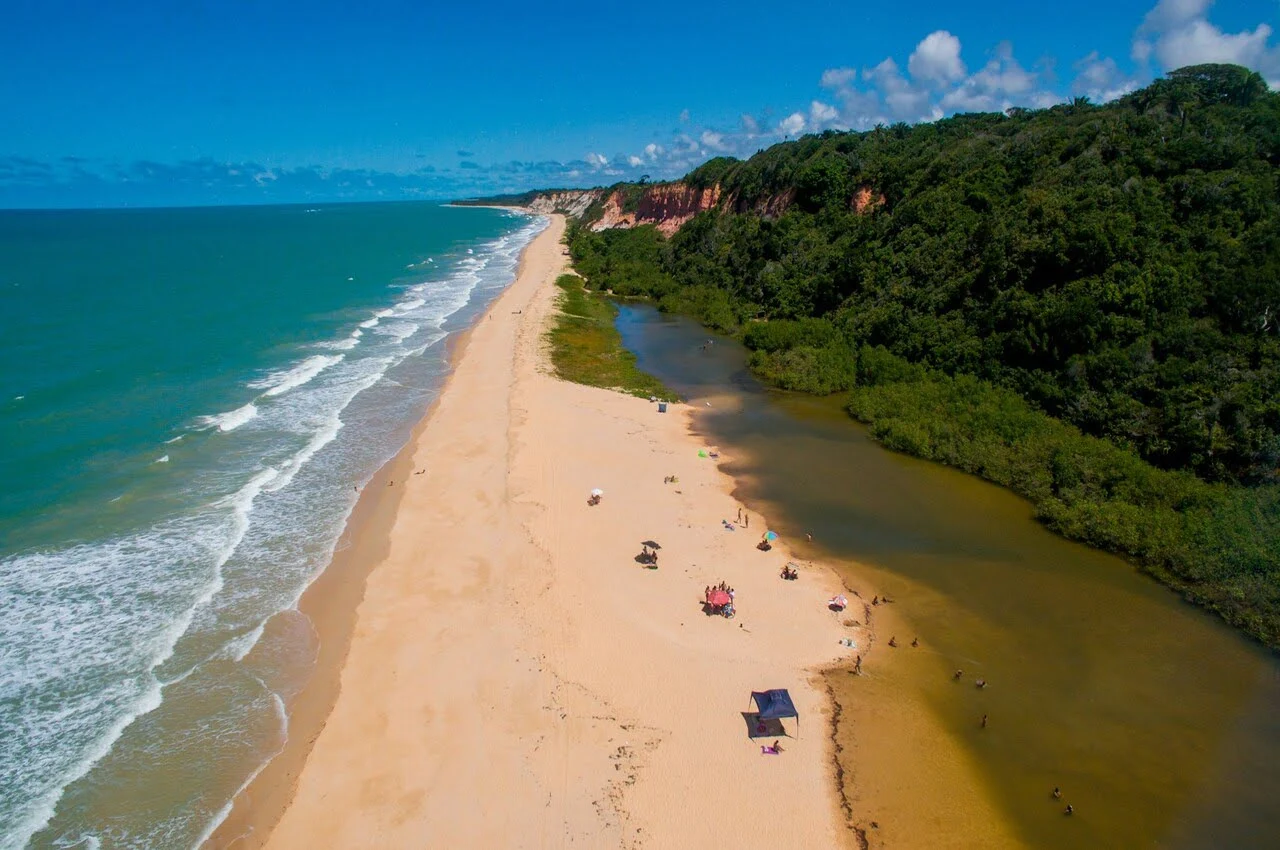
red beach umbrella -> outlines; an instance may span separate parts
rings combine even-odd
[[[729,604],[732,600],[728,592],[720,589],[711,590],[708,600],[709,604],[716,606],[721,606]]]

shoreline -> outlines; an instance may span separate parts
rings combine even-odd
[[[390,541],[390,532],[404,489],[388,486],[388,481],[407,480],[412,474],[412,449],[453,381],[457,365],[465,355],[473,330],[500,304],[501,292],[469,326],[458,331],[446,344],[449,369],[436,396],[411,431],[405,444],[364,485],[339,537],[330,562],[303,591],[295,610],[307,619],[317,636],[318,650],[313,669],[300,693],[287,705],[288,729],[284,747],[262,766],[231,801],[231,810],[200,845],[203,850],[254,850],[263,846],[294,798],[297,779],[338,698],[341,672],[349,651],[369,575],[386,556]],[[527,245],[516,266],[516,280],[524,270]],[[264,630],[271,628],[272,621],[288,611],[269,618]],[[501,208],[524,213],[522,208]]]
[[[313,682],[337,681],[325,700],[308,700],[319,722],[304,731],[300,697],[291,715],[291,740],[306,742],[274,760],[240,797],[251,804],[229,817],[208,846],[290,847],[343,837],[343,845],[386,841],[416,822],[413,840],[467,840],[522,847],[527,830],[624,845],[668,833],[689,845],[717,843],[729,832],[789,840],[802,832],[828,844],[855,844],[840,808],[824,669],[844,655],[837,639],[854,634],[824,609],[796,617],[793,587],[808,605],[842,586],[832,569],[808,566],[800,582],[781,583],[775,571],[788,557],[782,547],[761,556],[748,536],[706,531],[713,517],[732,516],[734,480],[714,462],[694,461],[678,491],[650,481],[652,458],[617,458],[646,480],[611,484],[604,509],[588,515],[589,546],[565,545],[565,513],[578,516],[584,484],[561,487],[557,459],[598,448],[617,456],[617,444],[588,445],[592,432],[644,422],[649,454],[686,460],[702,442],[692,430],[688,407],[656,419],[647,401],[555,380],[544,361],[530,366],[531,352],[539,355],[554,294],[552,283],[567,261],[558,240],[564,221],[558,216],[523,254],[517,280],[495,301],[469,334],[441,394],[404,449],[378,476],[379,497],[364,511],[365,493],[338,553],[353,562],[364,557],[340,615],[352,637],[313,677]],[[615,540],[618,523],[661,506],[672,528],[653,532],[688,545],[703,562],[767,561],[732,582],[752,600],[746,614],[728,623],[684,608],[709,580],[665,569],[658,573],[615,565],[634,554],[629,540]],[[440,440],[467,438],[447,422],[485,390],[510,400],[510,420],[492,435],[506,443],[464,475],[469,487],[490,480],[503,505],[480,501],[480,520],[420,494],[449,460]],[[747,691],[786,682],[805,718],[819,715],[822,729],[794,740],[783,759],[762,758],[742,728]],[[671,775],[707,778],[707,761],[718,763],[717,776],[778,772],[791,775],[786,787],[698,788],[727,824],[712,825],[687,807],[688,787],[672,788]],[[673,687],[720,718],[699,732],[647,724],[652,686]],[[481,537],[449,551],[432,536],[433,560],[454,562],[442,571],[408,556],[424,543],[402,525],[430,526],[434,515],[460,538],[467,523],[485,522],[500,544],[476,554]],[[448,695],[482,714],[489,704],[472,705],[475,689],[445,693],[454,678],[479,679],[472,685],[496,691],[492,716],[479,721],[447,711],[450,722],[396,728],[409,702],[432,717]],[[459,807],[468,788],[508,801],[500,818]],[[503,378],[502,353],[488,350],[499,333],[524,366]],[[601,554],[579,561],[583,550],[617,549],[608,572],[588,571]],[[598,616],[597,608],[623,591],[632,602],[628,613]],[[387,688],[382,706],[358,699],[371,677]],[[421,465],[429,475],[393,489],[380,484]],[[446,766],[466,777],[440,787],[436,774]],[[341,610],[338,593],[318,585],[314,594]],[[461,575],[454,557],[483,566],[476,575]],[[493,576],[508,558],[518,569],[505,570],[497,598]],[[440,681],[407,685],[396,667],[418,676]],[[658,623],[678,599],[679,623]],[[440,492],[463,496],[456,481],[442,481]],[[668,656],[673,677],[653,659],[662,648]],[[407,594],[420,594],[412,612],[399,611]],[[624,657],[630,677],[607,672]],[[493,368],[494,382],[480,381],[473,372]],[[718,679],[732,682],[728,696],[711,684]],[[527,279],[535,254],[542,278]],[[433,439],[435,455],[413,459]],[[469,585],[477,575],[485,585],[479,597]],[[548,458],[549,441],[569,440]],[[708,647],[685,645],[691,632]],[[706,517],[707,526],[692,525],[691,515]],[[563,432],[590,422],[583,435]],[[772,812],[792,811],[781,824]],[[610,461],[584,465],[603,471]]]

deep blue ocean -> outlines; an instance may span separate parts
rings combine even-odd
[[[306,618],[288,613],[264,637],[263,622],[294,607],[302,592],[328,561],[360,487],[403,444],[447,375],[446,337],[466,327],[513,278],[519,252],[546,222],[497,210],[390,202],[374,204],[148,210],[0,212],[0,760],[0,847],[185,847],[197,845],[226,813],[230,799],[280,747],[288,730],[284,706],[305,680],[316,642]]]

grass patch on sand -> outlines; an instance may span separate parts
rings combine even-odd
[[[623,347],[621,337],[614,324],[618,312],[616,306],[605,297],[585,290],[583,279],[574,274],[564,274],[555,283],[562,290],[558,300],[559,315],[548,334],[552,363],[557,375],[564,380],[591,386],[615,390],[646,399],[652,397],[671,401],[678,400],[678,395],[656,378],[638,369],[635,355]]]

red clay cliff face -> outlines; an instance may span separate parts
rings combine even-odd
[[[861,186],[854,194],[851,200],[851,205],[855,212],[860,215],[872,211],[886,203],[885,195],[878,193],[874,193],[869,186]]]
[[[652,186],[645,190],[633,212],[624,212],[622,208],[623,197],[620,191],[612,192],[604,203],[604,209],[601,219],[592,225],[593,230],[634,227],[641,224],[653,223],[665,236],[670,236],[698,213],[716,207],[721,197],[721,189],[717,184],[704,189],[692,188],[681,182]]]

